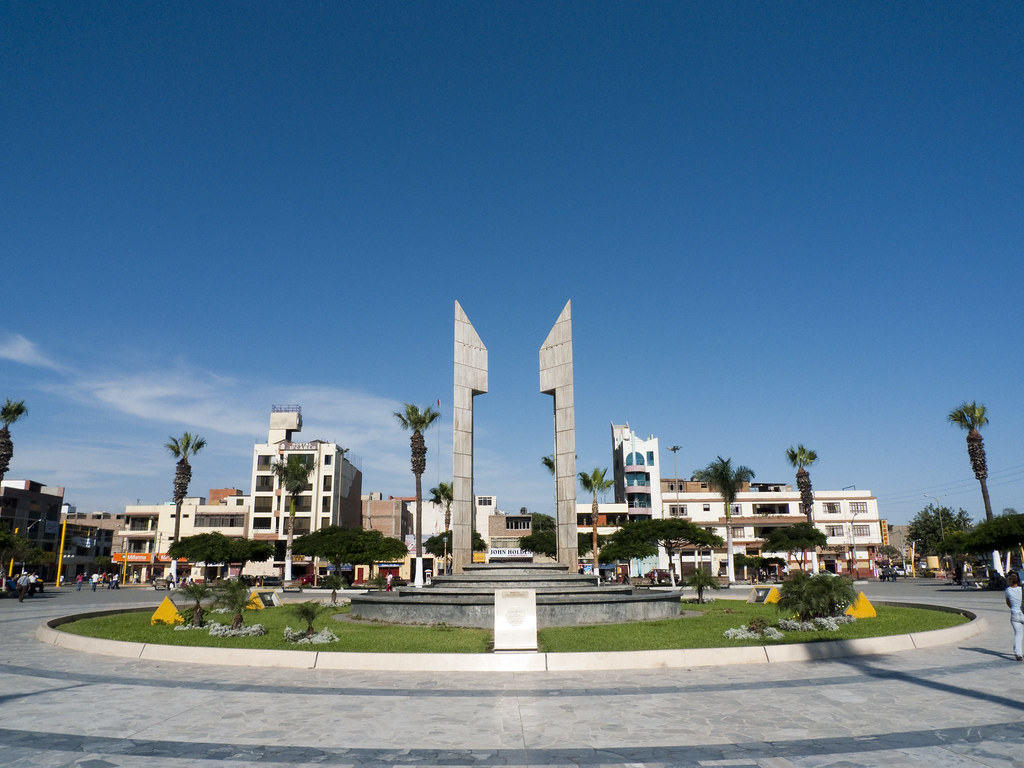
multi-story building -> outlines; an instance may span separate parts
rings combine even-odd
[[[353,527],[361,525],[361,472],[344,457],[347,450],[336,444],[319,439],[308,442],[296,442],[292,437],[302,429],[301,407],[296,405],[274,405],[271,412],[267,443],[253,445],[251,532],[253,538],[269,540],[277,545],[275,568],[284,564],[288,520],[292,498],[281,485],[273,469],[275,463],[288,460],[290,456],[301,456],[311,467],[309,480],[304,491],[294,499],[295,509],[293,536],[297,537],[330,525]],[[293,578],[309,572],[311,564],[296,556],[293,560]]]
[[[27,538],[43,552],[41,562],[28,564],[44,580],[56,579],[57,551],[59,547],[64,488],[47,486],[34,481],[12,479],[0,481],[0,525]]]
[[[176,507],[172,501],[161,504],[126,506],[123,527],[116,533],[123,543],[112,555],[112,561],[123,565],[125,582],[145,581],[155,577],[163,577],[170,566],[170,559],[166,552],[174,537]],[[182,500],[179,536],[183,538],[203,533],[219,532],[230,538],[244,538],[250,535],[249,522],[250,498],[233,489],[233,496],[222,493],[225,489],[215,489],[210,492],[221,497],[218,503],[208,504],[205,497],[189,497]],[[179,571],[179,577],[190,574]]]
[[[627,425],[611,425],[613,453],[614,502],[626,505],[636,520],[657,515],[661,509],[661,479],[658,439],[652,435],[647,440],[639,438]]]
[[[86,576],[99,569],[97,558],[112,558],[124,549],[123,539],[119,533],[125,526],[126,519],[124,514],[113,514],[101,511],[87,513],[79,512],[74,505],[64,504],[61,513],[64,529],[62,533],[63,544],[61,574],[68,580],[73,580],[80,573]]]
[[[689,480],[670,478],[662,480],[663,517],[683,518],[708,529],[725,539],[727,523],[731,528],[735,554],[762,555],[762,541],[771,529],[807,521],[801,510],[800,494],[785,483],[745,483],[737,495],[728,521],[721,496],[705,483]],[[882,522],[879,517],[877,501],[869,491],[845,490],[841,491],[815,491],[812,512],[813,522],[828,538],[826,546],[813,553],[807,552],[808,566],[816,560],[820,567],[832,572],[863,576],[875,574],[875,562],[878,549],[883,543]],[[725,573],[726,555],[724,549],[713,553],[713,573]],[[771,553],[788,557],[791,567],[798,567],[802,553]],[[701,553],[684,550],[684,559],[696,564]],[[663,553],[658,567],[668,567]]]

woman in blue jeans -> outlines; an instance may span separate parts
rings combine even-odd
[[[1024,661],[1024,651],[1022,651],[1022,641],[1024,641],[1024,609],[1022,605],[1024,601],[1024,589],[1021,585],[1020,579],[1016,571],[1010,570],[1007,575],[1007,586],[1005,590],[1006,603],[1010,610],[1010,620],[1014,635],[1014,654],[1017,661]]]

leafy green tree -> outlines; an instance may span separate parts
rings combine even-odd
[[[1005,514],[981,523],[968,534],[966,543],[969,551],[978,552],[985,552],[995,550],[1007,550],[1024,547],[1024,514]]]
[[[800,569],[805,569],[807,558],[807,550],[825,546],[828,542],[828,538],[820,528],[809,522],[796,522],[792,525],[785,525],[769,530],[762,542],[761,549],[765,552],[784,552],[789,555],[800,551]]]
[[[311,456],[293,453],[271,465],[271,469],[289,496],[289,506],[286,547],[285,566],[285,581],[291,581],[292,577],[294,522],[296,511],[296,499],[306,488],[309,483],[309,477],[316,466],[316,462]]]
[[[594,574],[599,574],[599,558],[600,546],[597,528],[599,508],[598,501],[598,494],[606,491],[614,485],[614,481],[606,478],[607,468],[602,469],[594,468],[591,473],[579,472],[578,477],[581,488],[586,492],[592,494],[592,540],[589,548],[592,553]]]
[[[209,569],[212,564],[226,563],[230,562],[231,547],[230,539],[217,531],[182,538],[173,542],[168,549],[168,554],[175,563],[180,557],[192,564],[204,562],[204,580],[209,582]]]
[[[695,471],[692,476],[694,480],[705,483],[722,497],[725,507],[727,554],[727,565],[728,579],[730,583],[735,583],[735,572],[733,562],[734,555],[731,526],[731,515],[733,503],[743,484],[754,480],[755,472],[746,466],[732,466],[731,459],[724,459],[719,455],[716,460],[703,469]]]
[[[844,577],[837,577],[827,573],[812,575],[799,571],[792,574],[791,578],[782,585],[778,605],[779,610],[793,613],[802,621],[839,615],[855,598],[855,591],[851,580]]]
[[[449,530],[444,532],[430,537],[424,543],[424,549],[428,554],[440,559],[452,553],[452,542],[453,532]],[[480,533],[474,530],[472,538],[472,550],[476,552],[485,552],[489,549],[487,543],[480,534]]]
[[[980,429],[988,423],[987,410],[984,405],[973,401],[969,403],[965,401],[959,406],[948,414],[947,419],[950,423],[958,426],[967,431],[966,439],[968,452],[973,471],[981,487],[987,521],[992,521],[993,515],[987,485],[987,461]]]
[[[422,410],[413,404],[406,403],[404,412],[393,412],[403,428],[412,432],[410,440],[412,469],[415,479],[415,548],[416,568],[414,586],[423,587],[422,528],[422,475],[425,470],[427,449],[422,432],[427,429],[440,417],[440,413],[429,406]]]
[[[801,570],[805,568],[806,550],[827,545],[827,536],[812,523],[803,522],[772,529],[763,539],[762,550],[770,552],[785,552],[789,554],[799,551],[801,555]]]
[[[173,489],[173,499],[175,503],[175,522],[173,539],[172,543],[177,543],[180,536],[180,526],[182,502],[187,495],[192,473],[189,456],[194,456],[206,446],[206,439],[185,431],[180,438],[170,437],[165,447],[177,460]],[[171,563],[171,573],[177,579],[177,561],[172,556]]]
[[[32,541],[23,535],[14,533],[0,525],[0,569],[5,574],[11,570],[10,563],[15,562],[29,563],[37,560],[41,551]]]
[[[921,541],[916,552],[921,554],[934,555],[950,554],[946,541],[951,533],[969,531],[972,526],[972,521],[968,513],[961,508],[955,513],[949,508],[944,506],[938,507],[930,503],[916,514],[909,524],[909,539]]]
[[[526,536],[520,537],[518,541],[520,547],[537,554],[553,558],[557,556],[556,526],[554,518],[548,515],[533,512],[531,516],[531,533]]]
[[[602,561],[607,563],[624,560],[639,559],[655,555],[658,551],[655,537],[652,531],[646,528],[639,522],[633,522],[621,527],[610,535],[607,542],[600,550],[599,554]]]
[[[192,602],[192,626],[199,628],[203,626],[204,622],[204,616],[203,603],[214,599],[214,592],[210,585],[206,583],[185,583],[175,590],[175,594],[181,595]],[[181,542],[175,542],[176,545]]]
[[[231,538],[230,543],[229,561],[233,564],[239,564],[240,575],[249,562],[260,562],[265,561],[273,557],[276,551],[274,546],[270,541],[244,538]]]
[[[9,427],[28,413],[24,401],[12,401],[8,397],[0,408],[0,421],[4,425],[0,429],[0,482],[5,476],[14,453]]]
[[[314,623],[318,618],[330,609],[315,599],[292,605],[293,610],[299,619],[307,623],[306,637],[312,637],[315,633]]]
[[[686,585],[697,591],[698,599],[698,603],[704,604],[704,592],[708,589],[719,589],[719,585],[716,579],[712,575],[702,568],[697,568],[690,573],[686,580]]]
[[[634,538],[641,540],[654,547],[654,551],[648,554],[657,554],[657,547],[664,548],[671,563],[674,553],[679,555],[678,573],[682,575],[682,551],[688,547],[709,548],[722,545],[723,541],[719,536],[687,520],[675,518],[634,521],[625,525],[613,535],[613,539],[617,535],[623,540]],[[672,585],[676,586],[676,570],[671,570]],[[635,556],[642,557],[647,554]]]
[[[233,615],[231,628],[235,630],[240,629],[244,624],[244,611],[251,600],[251,592],[247,584],[240,579],[229,579],[217,583],[212,587],[215,605],[224,608]]]
[[[801,510],[805,516],[808,523],[813,523],[813,493],[809,474],[805,468],[816,462],[818,457],[815,451],[806,448],[801,444],[795,447],[790,447],[786,453],[789,464],[797,468],[796,477],[797,487],[801,496]]]

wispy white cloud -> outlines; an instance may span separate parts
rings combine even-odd
[[[5,359],[29,366],[45,368],[62,372],[65,368],[44,354],[35,343],[17,333],[7,333],[0,336],[0,359]]]

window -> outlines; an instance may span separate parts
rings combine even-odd
[[[529,530],[531,521],[530,518],[508,517],[506,520],[506,530]]]
[[[843,526],[828,525],[830,526],[825,526],[826,530],[826,534],[831,537],[841,537],[843,534]]]
[[[274,487],[274,477],[271,475],[258,475],[256,479],[256,485],[255,490],[258,492],[264,492],[273,491]]]
[[[333,478],[330,474],[323,477],[323,486],[322,490],[325,492],[329,492],[332,491],[332,482]]]
[[[731,508],[731,515],[742,515],[741,505],[735,504]]]
[[[670,517],[685,517],[687,513],[687,505],[670,505]]]
[[[204,527],[244,527],[244,516],[240,515],[203,515],[197,517],[195,521],[195,527],[199,528]]]
[[[867,509],[867,502],[849,502],[850,510],[852,514],[866,514],[868,510]]]
[[[732,527],[732,535],[733,539],[739,538],[743,538],[744,534],[744,527]]]
[[[870,535],[870,525],[853,525],[853,534],[856,536],[860,536],[865,537]]]
[[[259,513],[268,514],[272,512],[272,507],[273,501],[272,497],[256,497],[254,500],[254,513]]]
[[[654,466],[655,462],[654,451],[648,451],[647,456],[647,462],[649,466]]]
[[[265,471],[269,470],[272,464],[272,456],[266,455],[259,455],[257,458],[257,469]]]
[[[705,512],[709,512],[711,511],[711,507],[710,503],[704,503],[703,506],[703,511]]]
[[[322,497],[321,512],[324,513],[329,513],[331,509],[331,497],[327,496]]]
[[[253,517],[253,530],[271,530],[271,518],[267,517]]]
[[[626,465],[641,466],[645,464],[643,455],[639,452],[635,452],[628,455],[626,459]]]
[[[329,526],[330,524],[330,518],[328,517],[322,517],[320,523],[320,529],[325,528]]]
[[[823,508],[825,513],[832,514],[839,514],[841,510],[841,506],[840,502],[823,502]]]
[[[478,497],[477,502],[477,506],[493,506],[493,497]]]
[[[332,462],[332,456],[328,454],[324,456],[324,465],[327,466],[331,466]]]

